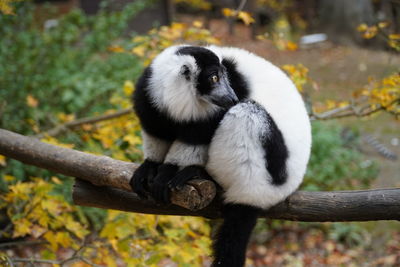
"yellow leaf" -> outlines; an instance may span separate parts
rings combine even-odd
[[[203,22],[196,20],[193,22],[193,26],[198,28],[202,28],[203,26]]]
[[[112,45],[114,46],[110,46],[106,49],[108,49],[108,51],[116,53],[120,53],[125,52],[124,48],[121,48],[123,47],[116,45]]]
[[[400,40],[400,34],[390,34],[389,37],[389,39],[394,40]]]
[[[29,107],[33,107],[33,108],[37,107],[39,102],[38,101],[38,100],[31,95],[29,94],[26,98],[26,102]]]
[[[326,106],[328,110],[332,109],[336,107],[336,102],[332,100],[326,100]]]
[[[298,49],[298,45],[296,43],[289,41],[288,41],[286,45],[287,46],[287,50],[292,51],[296,51]]]
[[[56,236],[54,232],[50,231],[49,231],[45,233],[43,237],[49,242],[50,246],[53,251],[57,251],[58,247],[58,242],[56,240]]]
[[[88,232],[81,224],[76,221],[73,220],[72,217],[68,217],[65,222],[65,227],[70,231],[75,234],[78,238],[83,239],[84,237]]]
[[[44,233],[48,230],[47,229],[38,225],[35,225],[32,227],[31,234],[34,238],[38,238]]]
[[[136,145],[141,144],[141,140],[138,136],[132,135],[126,135],[123,139],[123,140],[128,142],[131,145]]]
[[[81,125],[81,128],[85,131],[87,132],[93,129],[93,125],[88,123],[89,124],[85,124]]]
[[[55,184],[62,184],[61,180],[57,177],[56,176],[52,176],[51,179]]]
[[[230,17],[235,15],[236,12],[232,9],[228,8],[223,8],[222,10],[222,14],[226,17]]]
[[[123,89],[125,95],[128,96],[132,95],[132,93],[134,89],[134,85],[132,81],[128,80],[124,82]]]
[[[386,28],[389,24],[388,22],[379,22],[378,25],[378,27],[382,29],[382,28]]]
[[[0,155],[0,166],[6,166],[6,157],[2,155]]]
[[[41,226],[45,227],[49,227],[48,226],[50,219],[50,217],[46,214],[40,217],[39,218],[38,222]]]
[[[16,196],[20,198],[20,199],[27,200],[29,199],[29,195],[31,192],[33,185],[32,183],[25,183],[19,182],[9,187],[10,191]]]
[[[47,211],[54,216],[56,216],[60,214],[63,211],[58,202],[53,199],[43,199],[40,204],[43,209]]]
[[[132,42],[137,43],[141,43],[146,41],[147,39],[147,37],[146,36],[142,36],[138,35],[140,36],[135,36],[132,40]]]
[[[357,31],[361,32],[365,32],[368,28],[367,24],[363,23],[364,24],[360,24],[357,28]]]
[[[63,247],[69,247],[71,244],[71,238],[68,232],[57,232],[55,236],[55,241]]]
[[[1,12],[6,15],[15,15],[13,7],[10,5],[12,1],[10,0],[0,0],[0,12]]]
[[[30,233],[31,228],[32,224],[29,220],[25,219],[21,219],[19,220],[14,222],[14,228],[13,237],[21,237],[26,235]]]
[[[180,31],[186,28],[186,25],[184,23],[180,23],[174,22],[173,24],[172,22],[171,29],[172,29]]]
[[[9,182],[16,180],[15,179],[15,177],[11,175],[3,175],[3,177],[4,181]]]
[[[73,114],[67,114],[60,112],[62,113],[58,113],[57,115],[58,119],[62,122],[67,122],[71,121],[75,119],[75,115]]]
[[[245,24],[246,25],[248,25],[255,22],[254,17],[253,19],[251,15],[250,14],[250,13],[244,11],[240,11],[237,16],[238,16],[238,18],[242,20]]]
[[[378,30],[377,26],[371,26],[373,27],[368,27],[366,31],[364,32],[363,37],[366,39],[370,39],[374,37],[375,37],[378,32]]]
[[[56,138],[49,136],[46,137],[40,140],[42,141],[46,143],[47,143],[58,146],[66,148],[73,148],[74,146],[74,144],[64,144],[59,142]]]
[[[132,53],[137,55],[141,57],[142,57],[146,54],[145,53],[146,50],[144,46],[138,46],[134,47],[131,51]]]
[[[268,39],[267,36],[268,36],[266,32],[265,34],[259,35],[256,36],[256,39],[259,40],[264,41],[262,40],[267,40]]]

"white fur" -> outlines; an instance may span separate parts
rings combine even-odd
[[[269,127],[264,118],[251,109],[251,104],[239,104],[232,108],[223,119],[213,138],[208,151],[208,146],[192,146],[175,141],[169,149],[164,162],[176,164],[180,166],[197,165],[206,165],[206,169],[225,190],[225,202],[246,204],[264,208],[268,208],[283,200],[297,189],[304,176],[310,153],[311,143],[311,132],[309,120],[305,107],[300,95],[292,82],[280,69],[260,57],[241,49],[211,46],[207,48],[214,52],[220,59],[226,58],[233,59],[236,63],[238,71],[244,76],[250,88],[250,98],[262,105],[273,119],[283,135],[289,154],[286,164],[288,177],[286,184],[276,186],[271,184],[271,177],[266,168],[265,159],[265,153],[260,142],[260,135],[268,134]],[[195,79],[200,71],[193,57],[186,55],[176,55],[176,51],[182,46],[174,46],[163,51],[153,62],[151,66],[153,72],[150,81],[150,95],[153,102],[159,109],[166,112],[174,119],[178,121],[196,120],[206,118],[217,110],[217,107],[198,96],[195,86]],[[181,73],[183,64],[188,66],[192,74],[188,82]]]
[[[194,57],[187,55],[177,55],[176,51],[183,46],[172,46],[164,51],[155,58],[151,65],[153,73],[150,79],[150,93],[153,103],[161,110],[165,111],[174,119],[178,121],[187,121],[205,118],[219,109],[217,106],[199,97],[196,88],[196,78],[200,71],[195,61]],[[184,65],[188,66],[191,73],[191,78],[188,82],[181,73]]]
[[[301,182],[305,173],[311,147],[311,131],[309,119],[303,102],[300,95],[291,80],[278,68],[260,57],[241,49],[217,47],[213,46],[208,48],[225,58],[231,58],[235,60],[239,72],[243,74],[249,84],[250,90],[250,98],[255,100],[264,107],[273,119],[282,133],[289,155],[286,163],[287,167],[288,179],[285,184],[278,186],[271,185],[268,181],[270,177],[265,167],[263,154],[259,145],[253,138],[256,133],[262,131],[262,127],[253,116],[245,113],[239,116],[234,114],[241,113],[235,106],[223,120],[216,133],[210,146],[207,169],[217,182],[221,184],[225,190],[225,202],[254,205],[263,208],[268,208],[283,200],[294,191],[295,191]]]
[[[146,131],[142,130],[143,147],[144,155],[145,158],[157,162],[163,162],[170,146],[171,146],[171,143],[169,142],[164,141],[149,134]]]
[[[174,164],[183,167],[192,165],[196,165],[205,166],[208,158],[208,145],[190,145],[183,143],[179,141],[175,141],[169,150],[167,155],[165,159],[165,163]]]

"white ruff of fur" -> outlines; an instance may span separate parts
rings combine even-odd
[[[165,159],[165,163],[174,164],[183,167],[192,165],[196,165],[205,166],[208,156],[208,145],[189,145],[178,141],[174,141],[174,142],[169,150],[168,154]]]
[[[282,133],[289,156],[286,162],[288,177],[286,184],[275,186],[270,183],[271,178],[265,167],[264,153],[257,138],[264,128],[254,114],[248,112],[241,104],[232,108],[222,121],[210,145],[208,162],[206,168],[214,178],[225,190],[225,202],[246,204],[264,208],[268,208],[283,200],[297,189],[302,180],[305,173],[310,153],[311,143],[311,131],[309,119],[303,102],[300,95],[291,80],[278,68],[258,56],[243,50],[235,48],[223,48],[213,46],[208,48],[227,58],[233,58],[237,63],[238,71],[243,74],[249,84],[250,90],[250,98],[256,101],[264,107],[273,119]]]
[[[188,121],[206,118],[217,111],[218,107],[206,101],[199,96],[196,88],[197,76],[200,71],[195,61],[194,57],[187,55],[176,55],[176,50],[183,46],[174,46],[165,50],[155,58],[151,65],[152,73],[150,80],[149,92],[153,103],[159,109],[167,112],[170,117],[178,121]],[[191,73],[189,82],[182,73],[182,69],[185,64]]]
[[[163,162],[166,155],[170,146],[171,146],[171,143],[167,142],[164,141],[149,134],[146,131],[142,130],[143,147],[144,155],[145,158],[157,162]]]

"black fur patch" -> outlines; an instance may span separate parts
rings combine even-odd
[[[235,92],[237,97],[241,100],[245,99],[248,97],[249,93],[249,89],[248,84],[245,78],[241,73],[237,71],[236,64],[236,63],[233,59],[227,58],[222,59],[222,63],[225,67],[227,71],[230,85]]]
[[[282,134],[271,116],[266,112],[266,117],[269,127],[267,135],[262,138],[263,146],[266,152],[265,154],[267,169],[270,174],[272,178],[272,184],[277,185],[281,185],[285,183],[287,179],[286,162],[289,155],[288,150],[286,145]]]
[[[178,122],[172,119],[164,112],[157,109],[151,102],[149,94],[147,90],[149,78],[151,77],[151,67],[148,67],[138,81],[136,87],[133,97],[134,109],[140,121],[143,128],[149,134],[161,139],[168,141],[173,141],[177,139],[188,144],[209,144],[214,133],[225,112],[226,111],[221,110],[208,118],[194,121]]]
[[[228,204],[223,207],[223,215],[224,221],[218,230],[213,242],[214,260],[212,267],[240,267],[244,266],[246,255],[246,249],[252,231],[256,223],[260,210],[260,209],[251,206],[235,204]]]
[[[149,189],[148,182],[154,178],[156,176],[158,167],[161,163],[157,162],[147,159],[145,159],[143,163],[137,168],[132,177],[130,181],[130,185],[133,191],[134,192],[138,194],[141,198],[145,198],[147,196]]]
[[[203,166],[194,165],[190,165],[185,167],[181,170],[177,172],[175,176],[169,181],[169,187],[172,189],[176,189],[180,190],[184,184],[193,179],[203,179],[212,180],[211,176],[209,175]]]
[[[198,65],[200,69],[205,69],[206,67],[213,66],[219,66],[220,64],[219,59],[213,52],[208,49],[202,47],[190,46],[185,46],[177,50],[176,54],[181,55],[189,55],[194,57],[197,65]]]
[[[133,95],[133,99],[134,109],[141,123],[142,127],[150,134],[161,139],[168,141],[172,141],[176,139],[176,128],[171,127],[172,121],[164,115],[159,112],[155,109],[151,103],[149,94],[147,90],[149,80],[152,74],[152,70],[148,66],[136,84],[136,88]]]
[[[181,55],[188,55],[194,57],[196,64],[199,68],[200,72],[198,75],[197,80],[196,87],[199,93],[203,95],[209,93],[213,88],[213,84],[210,80],[210,77],[215,74],[219,76],[222,76],[223,69],[222,69],[220,64],[219,59],[213,52],[208,49],[202,47],[190,46],[186,46],[177,50],[176,54]]]

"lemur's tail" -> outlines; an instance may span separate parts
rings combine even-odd
[[[255,226],[260,209],[250,206],[235,204],[229,204],[224,207],[223,213],[224,221],[220,227],[214,239],[213,247],[214,253],[214,261],[211,267],[240,267],[244,266],[246,257],[246,249],[252,231]]]

